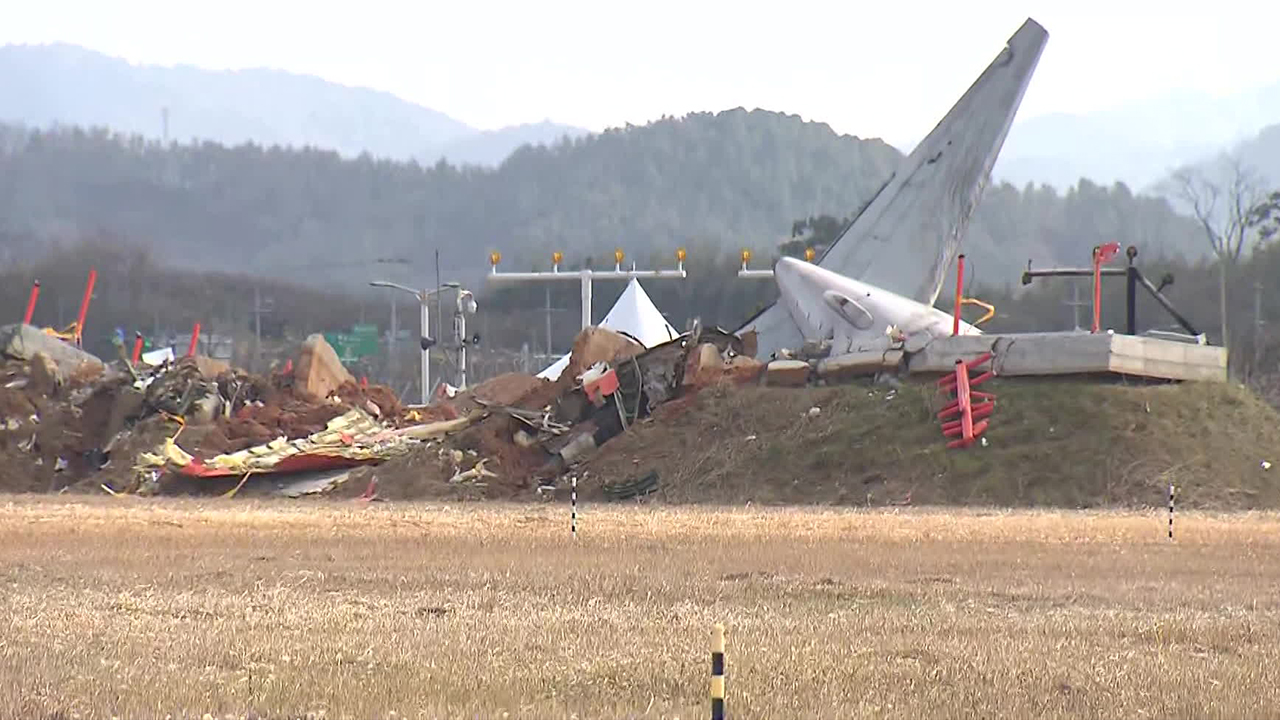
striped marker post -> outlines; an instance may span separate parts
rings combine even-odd
[[[718,623],[714,626],[711,653],[711,683],[710,687],[711,707],[711,720],[724,720],[725,684],[725,661],[724,657],[725,645],[725,630],[723,624]]]
[[[1168,505],[1168,537],[1171,542],[1174,538],[1173,530],[1175,507],[1175,493],[1176,495],[1175,485],[1171,484],[1169,486]]]
[[[577,526],[576,519],[577,491],[576,493],[577,477],[573,476],[571,479],[571,533],[574,540],[577,538],[576,527]]]

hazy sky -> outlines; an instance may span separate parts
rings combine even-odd
[[[838,131],[910,145],[935,124],[1028,15],[1048,29],[1050,39],[1018,117],[1058,111],[1087,112],[1179,90],[1225,94],[1280,80],[1273,41],[1280,24],[1280,3],[1163,1],[965,2],[705,2],[658,0],[635,2],[501,0],[404,3],[307,1],[41,0],[7,3],[0,26],[0,44],[66,41],[137,62],[227,68],[266,66],[389,91],[483,129],[548,119],[594,129],[697,111],[740,106],[785,111],[828,123]]]

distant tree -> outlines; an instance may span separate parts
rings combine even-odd
[[[1239,263],[1249,240],[1261,238],[1257,230],[1271,215],[1260,210],[1267,199],[1258,172],[1236,155],[1223,155],[1212,168],[1184,167],[1175,173],[1170,182],[1170,192],[1190,210],[1202,228],[1211,250],[1218,260],[1220,323],[1223,346],[1230,346],[1228,289],[1230,275]]]
[[[1264,197],[1261,201],[1254,205],[1250,212],[1250,221],[1257,228],[1259,243],[1268,243],[1280,234],[1280,190],[1276,190]]]
[[[793,257],[802,257],[806,248],[812,247],[820,254],[838,239],[840,235],[850,223],[850,218],[839,218],[829,215],[820,216],[794,221],[792,231],[792,239],[781,244],[778,249],[781,254]]]

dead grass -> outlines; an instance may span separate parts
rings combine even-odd
[[[384,505],[14,497],[0,500],[0,717],[200,717],[203,713],[294,717],[324,711],[327,717],[702,717],[707,713],[708,639],[714,621],[728,625],[728,712],[736,718],[865,717],[1142,717],[1280,717],[1280,515],[1180,515],[1177,543],[1167,542],[1163,513],[1016,512],[583,507],[581,539],[571,542],[562,505]]]

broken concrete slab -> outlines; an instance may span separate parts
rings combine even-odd
[[[749,356],[723,353],[715,344],[705,343],[696,347],[690,354],[686,365],[682,384],[686,386],[704,387],[724,381],[739,383],[747,383],[756,381],[764,370],[764,364]]]
[[[230,372],[232,368],[231,364],[227,361],[196,355],[194,358],[197,368],[202,376],[209,379],[215,379],[224,372]]]
[[[589,327],[580,332],[574,342],[569,362],[564,375],[575,381],[584,372],[597,363],[609,363],[634,356],[646,350],[641,344],[626,336],[603,327]]]
[[[31,361],[37,353],[44,353],[54,362],[63,377],[69,377],[81,370],[82,366],[90,366],[100,371],[104,366],[103,361],[95,356],[31,325],[15,324],[0,327],[0,353],[13,359],[25,361]]]
[[[1102,333],[1060,332],[992,335],[966,335],[936,339],[919,352],[908,356],[908,369],[910,373],[943,374],[953,371],[956,360],[970,361],[987,352],[995,352],[994,370],[1004,376],[1039,376],[1085,374],[1115,374],[1170,380],[1193,380],[1223,382],[1227,381],[1227,350],[1220,347],[1190,344],[1155,338]]]
[[[774,360],[765,367],[765,384],[770,386],[789,387],[799,387],[807,384],[810,372],[810,365],[804,361],[794,360]]]
[[[819,361],[816,370],[818,377],[828,380],[838,380],[860,376],[871,375],[884,371],[892,371],[898,368],[904,356],[904,352],[900,350],[889,350],[887,351],[871,351],[850,353],[827,358]]]
[[[316,400],[324,400],[346,382],[355,382],[354,378],[342,364],[337,354],[321,334],[313,334],[303,343],[295,369],[296,386],[300,391]]]

